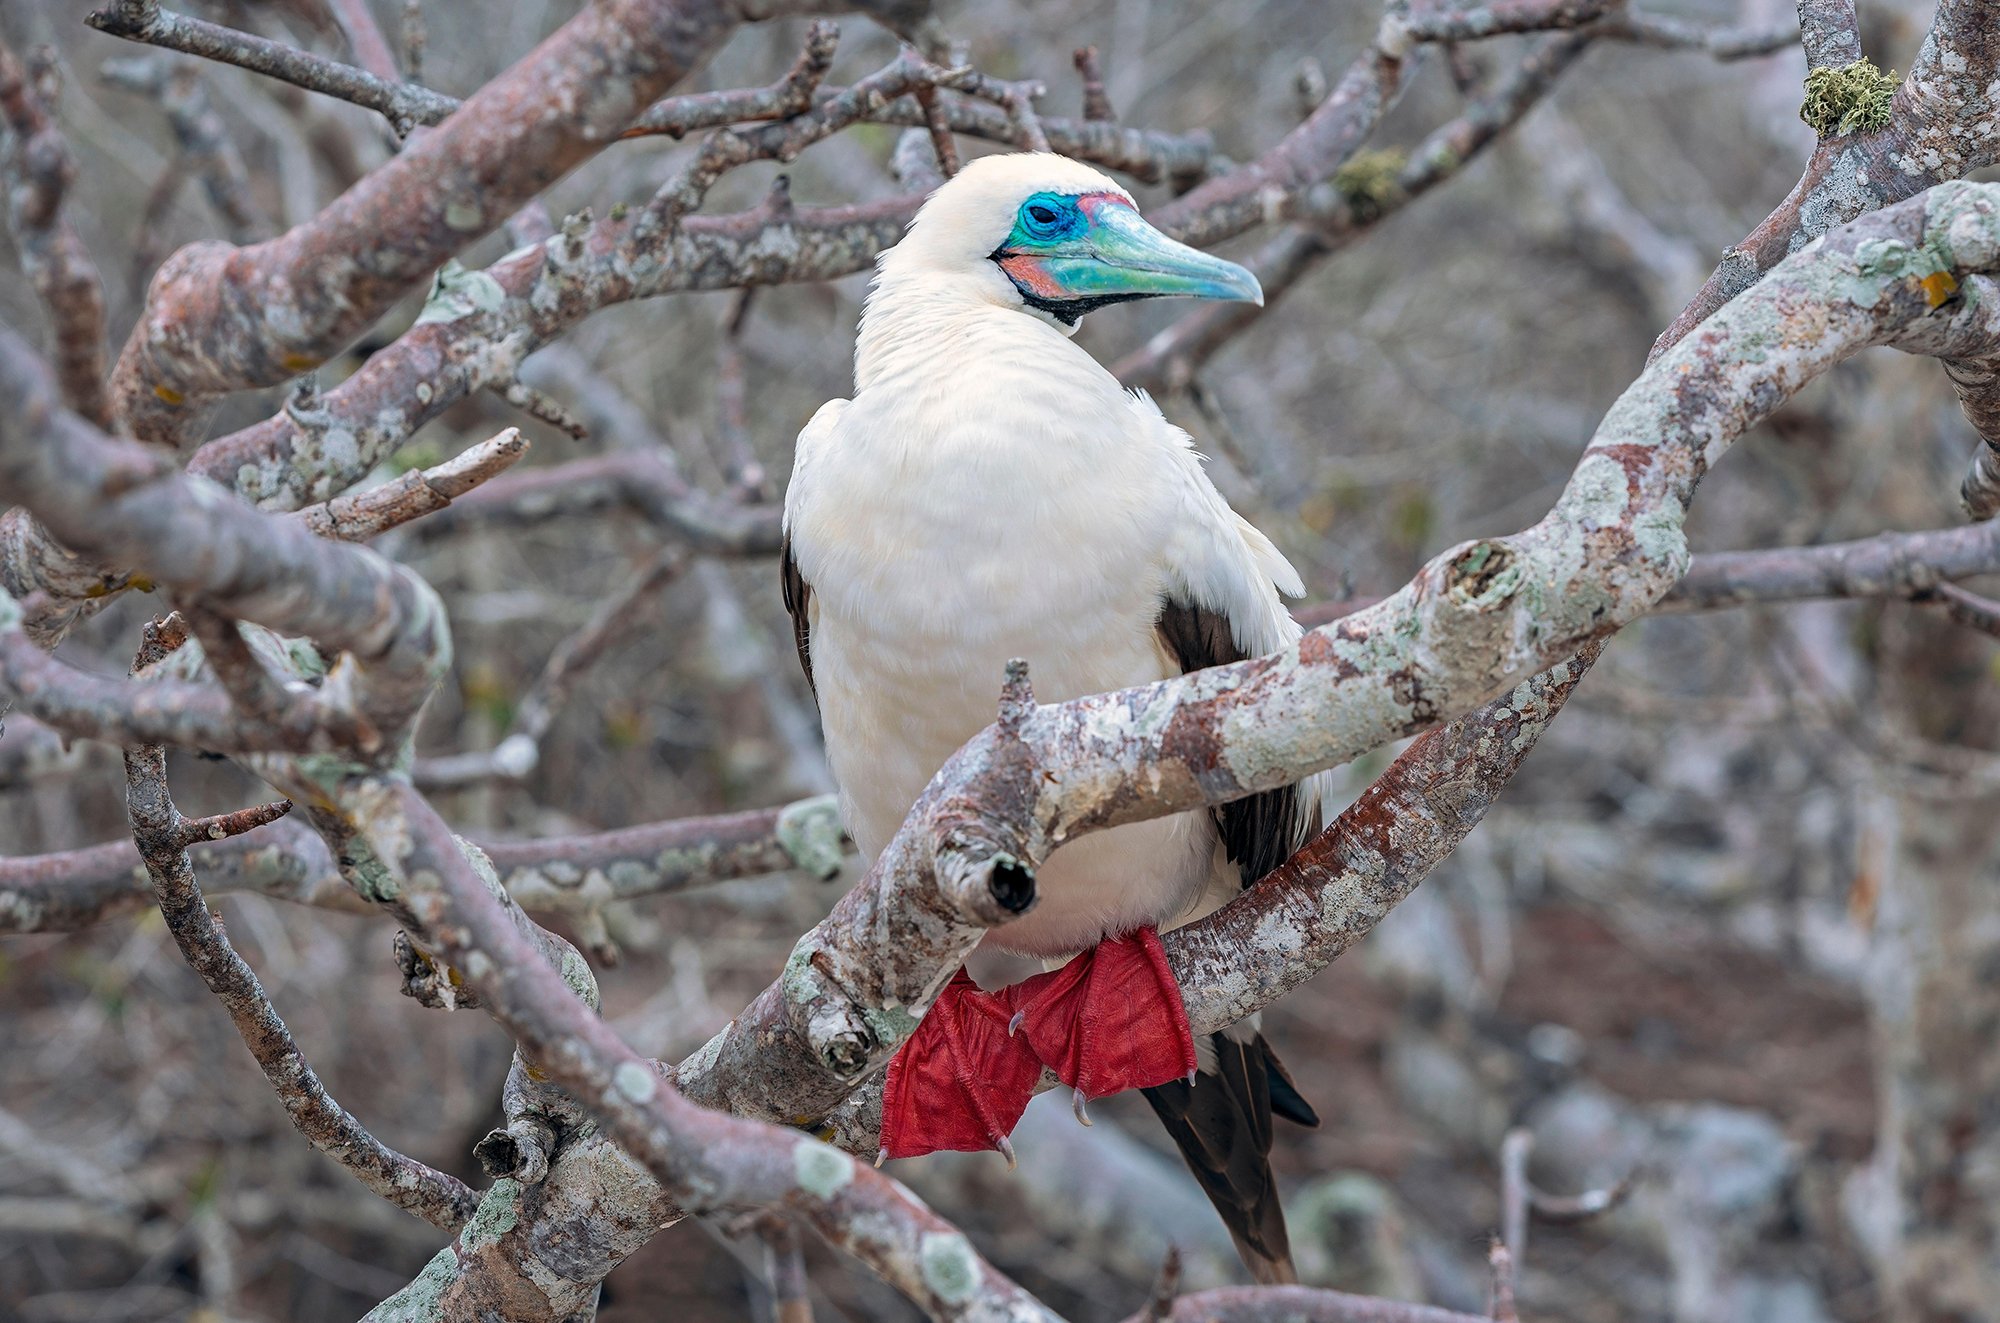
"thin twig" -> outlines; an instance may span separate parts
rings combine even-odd
[[[48,318],[55,347],[55,368],[64,399],[73,409],[102,428],[109,425],[111,415],[106,387],[105,312],[101,281],[90,255],[62,210],[74,177],[74,164],[53,119],[56,73],[52,52],[31,56],[36,69],[27,68],[0,42],[0,121],[6,132],[0,139],[0,185],[4,185],[8,220],[27,275]]]
[[[1117,117],[1106,89],[1098,48],[1093,45],[1079,48],[1073,52],[1073,62],[1082,82],[1082,115],[1087,122],[1114,122]]]
[[[445,507],[517,463],[529,450],[529,443],[517,428],[510,427],[430,469],[412,470],[385,484],[303,509],[296,516],[318,535],[345,541],[363,541]]]
[[[1950,618],[1960,624],[2000,639],[2000,602],[1978,595],[1951,583],[1941,583],[1931,590],[1930,596],[1941,602]]]
[[[452,789],[494,779],[521,780],[532,772],[540,760],[540,744],[577,680],[606,650],[648,620],[658,594],[682,572],[687,560],[678,548],[669,548],[653,556],[646,565],[600,603],[586,624],[559,644],[519,705],[508,733],[493,751],[425,760],[413,772],[418,783],[428,789]]]
[[[387,82],[400,82],[401,75],[387,39],[376,19],[368,0],[323,0],[345,36],[357,62],[370,73]]]
[[[810,1286],[797,1229],[789,1219],[773,1216],[763,1220],[758,1233],[766,1249],[768,1282],[772,1297],[774,1323],[813,1323],[813,1311],[810,1298]]]

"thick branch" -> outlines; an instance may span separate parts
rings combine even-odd
[[[1892,102],[1890,122],[1883,129],[1822,138],[1793,191],[1742,243],[1730,249],[1698,294],[1656,341],[1651,356],[1656,359],[1729,300],[1764,277],[1780,261],[1833,228],[1993,162],[2000,156],[2000,121],[1993,116],[1990,88],[2000,76],[2000,4],[1993,0],[1942,0],[1921,52]],[[1812,68],[1832,67],[1860,57],[1852,0],[1801,0],[1801,22]]]
[[[334,811],[395,878],[394,903],[439,950],[515,1037],[524,1055],[599,1119],[614,1139],[688,1209],[780,1208],[800,1215],[831,1243],[860,1258],[935,1318],[1026,1322],[1052,1319],[1044,1308],[988,1265],[956,1230],[886,1177],[798,1132],[722,1115],[693,1105],[617,1037],[530,943],[420,796],[407,786],[346,786],[348,806]],[[370,1316],[381,1319],[408,1317],[410,1308],[489,1313],[517,1319],[565,1318],[595,1297],[598,1279],[582,1256],[545,1240],[539,1219],[510,1217],[440,1253],[443,1281],[426,1278]],[[504,1205],[520,1196],[516,1182],[502,1180],[487,1197]],[[536,1188],[543,1208],[549,1208],[554,1171]],[[609,1233],[622,1241],[635,1229],[628,1223]]]

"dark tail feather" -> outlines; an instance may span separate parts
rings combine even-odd
[[[1242,1043],[1218,1033],[1207,1037],[1217,1063],[1216,1073],[1198,1072],[1193,1085],[1177,1081],[1143,1091],[1227,1227],[1247,1267],[1261,1284],[1290,1284],[1297,1281],[1284,1217],[1270,1160],[1274,1111],[1302,1124],[1315,1125],[1319,1122],[1262,1035]]]

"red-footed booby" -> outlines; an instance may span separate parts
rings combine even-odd
[[[1143,221],[1129,193],[1096,171],[1054,154],[979,158],[936,192],[880,263],[860,324],[853,399],[826,403],[800,434],[785,510],[784,586],[802,663],[814,687],[846,823],[865,858],[884,848],[940,765],[991,720],[1007,661],[1026,658],[1039,701],[1052,702],[1147,683],[1285,647],[1301,634],[1279,597],[1303,592],[1299,575],[1264,535],[1233,512],[1205,474],[1189,437],[1070,340],[1082,314],[1111,303],[1161,296],[1263,301],[1251,272],[1173,241]],[[1292,1281],[1289,1247],[1268,1156],[1274,1112],[1309,1125],[1317,1120],[1253,1024],[1195,1043],[1155,931],[1206,914],[1288,857],[1318,825],[1320,796],[1310,782],[1205,811],[1115,827],[1059,846],[1037,871],[1037,903],[984,939],[1006,950],[1070,963],[1010,989],[985,993],[960,973],[892,1063],[885,1086],[884,1155],[897,1157],[944,1149],[1002,1149],[1046,1064],[1085,1098],[1143,1087],[1260,1280]]]

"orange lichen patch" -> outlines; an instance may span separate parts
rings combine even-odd
[[[162,401],[170,405],[178,406],[184,403],[185,397],[178,391],[164,384],[158,384],[153,387],[153,394]]]
[[[1949,271],[1939,270],[1921,278],[1920,284],[1926,296],[1928,304],[1931,308],[1937,308],[1945,302],[1957,291],[1959,282]]]
[[[310,371],[320,365],[321,360],[313,356],[296,352],[288,352],[279,358],[280,365],[290,372],[301,372]]]

